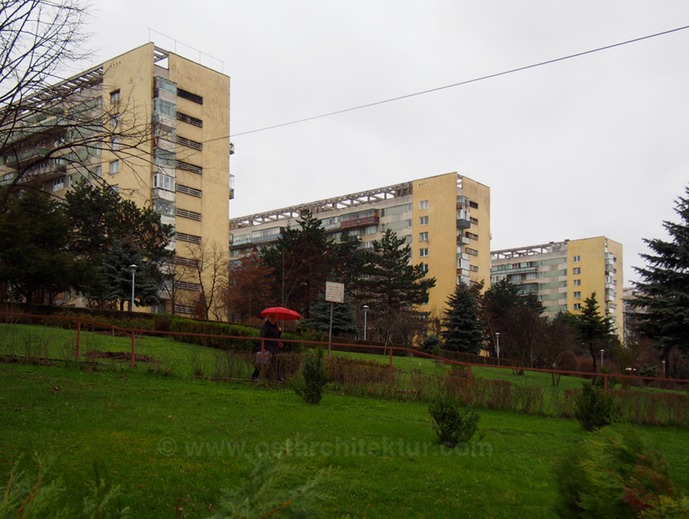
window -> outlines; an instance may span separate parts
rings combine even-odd
[[[176,117],[179,121],[198,127],[203,127],[203,122],[202,120],[181,112],[177,112]]]
[[[115,114],[111,117],[110,121],[110,125],[112,129],[116,128],[119,125],[120,121],[120,116],[119,114]]]
[[[100,165],[96,165],[91,173],[92,176],[96,178],[101,178],[102,176],[102,166]]]
[[[178,240],[190,243],[199,244],[201,243],[201,238],[200,236],[183,233],[177,232],[176,235],[177,240]]]
[[[576,255],[574,256],[573,257],[573,262],[580,262],[581,260],[581,256],[577,255]]]
[[[580,299],[581,297],[581,291],[576,291],[573,293],[573,297],[576,299]]]
[[[116,136],[113,136],[111,140],[111,149],[112,151],[116,151],[120,149],[121,148],[120,141],[121,141],[120,137]]]
[[[423,200],[419,202],[419,207],[422,211],[424,209],[428,209],[428,200]]]
[[[421,263],[420,265],[422,273],[427,273],[429,269],[427,263]]]
[[[420,251],[420,257],[428,257],[429,253],[429,252],[428,248],[421,248]]]
[[[172,118],[179,118],[179,114],[176,109],[176,105],[173,103],[164,99],[156,98],[153,103],[154,107],[154,114],[158,114]]]
[[[421,232],[419,235],[419,241],[423,242],[427,242],[428,241],[429,233],[427,232]]]
[[[419,221],[420,225],[425,226],[423,225],[428,225],[429,221],[429,217],[427,216],[421,216]]]
[[[199,142],[186,138],[182,137],[178,135],[176,138],[176,143],[199,151],[203,150],[203,143]]]
[[[573,306],[573,309],[576,310],[580,310],[581,308],[581,304],[577,303],[576,302]]]
[[[177,90],[177,95],[180,97],[201,105],[203,104],[203,97],[199,95],[189,92],[178,87]]]
[[[573,285],[576,286],[581,286],[581,281],[580,279],[576,279],[574,280],[573,281]]]
[[[56,191],[64,189],[64,177],[59,177],[61,178],[54,179],[52,185],[52,191]]]
[[[110,92],[110,101],[112,105],[118,105],[120,101],[121,97],[120,91],[118,88],[117,90]]]
[[[577,267],[576,267],[572,269],[572,273],[573,275],[577,275],[581,274],[581,268]]]
[[[185,185],[180,184],[176,184],[176,191],[182,193],[199,198],[202,197],[202,190],[193,188]]]
[[[112,175],[119,173],[120,169],[120,161],[118,160],[114,160],[109,163],[109,173]]]
[[[180,217],[186,218],[197,221],[201,221],[202,217],[200,213],[180,208],[176,208],[176,215]]]
[[[465,251],[468,255],[477,256],[479,255],[478,250],[467,247],[466,246]]]
[[[189,163],[181,160],[177,160],[177,166],[176,164],[177,169],[191,172],[197,174],[202,174],[204,169],[200,166]]]
[[[154,188],[158,188],[170,191],[175,191],[175,179],[168,175],[158,173],[154,175]]]

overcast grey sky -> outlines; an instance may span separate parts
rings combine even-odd
[[[625,285],[637,278],[631,267],[642,265],[638,253],[646,251],[642,238],[666,238],[661,221],[678,219],[673,205],[689,183],[689,30],[517,73],[316,120],[253,133],[257,129],[431,89],[604,46],[689,24],[689,3],[685,0],[455,0],[289,0],[93,1],[92,65],[150,41],[231,75],[231,133],[236,152],[231,163],[237,195],[230,208],[233,217],[341,195],[455,170],[492,188],[492,250],[603,235],[624,244]]]

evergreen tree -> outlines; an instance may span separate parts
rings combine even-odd
[[[608,348],[613,339],[613,331],[610,319],[601,315],[600,314],[595,292],[590,297],[585,299],[580,314],[575,315],[575,324],[580,342],[587,350],[591,356],[593,363],[593,369],[597,372],[597,356],[600,349]]]
[[[149,208],[139,208],[131,201],[122,200],[119,195],[107,186],[98,187],[82,182],[66,193],[64,207],[70,222],[70,250],[76,257],[80,264],[78,281],[76,287],[80,292],[101,304],[118,299],[121,308],[130,299],[131,277],[129,265],[136,264],[136,298],[139,303],[149,305],[157,301],[157,294],[162,287],[164,279],[162,270],[172,257],[172,252],[168,248],[173,231],[172,227],[161,223],[159,214]],[[128,282],[129,290],[124,290]]]
[[[28,189],[13,193],[8,199],[3,212],[0,212],[0,282],[5,282],[24,297],[30,308],[41,291],[45,292],[49,301],[51,295],[67,289],[73,284],[74,261],[67,249],[69,224],[59,204],[46,193],[32,189]]]
[[[299,228],[282,228],[277,243],[261,250],[261,258],[266,265],[273,270],[274,291],[274,301],[299,311],[303,316],[308,317],[310,303],[316,300],[319,293],[323,291],[327,280],[333,269],[334,257],[333,253],[334,243],[327,235],[322,223],[309,212],[299,222]]]
[[[483,336],[479,319],[479,307],[476,290],[461,281],[456,287],[454,292],[447,300],[447,310],[442,321],[442,329],[440,334],[443,341],[443,349],[474,354],[478,354],[481,349]]]
[[[310,313],[309,317],[301,321],[301,325],[307,328],[325,333],[330,332],[330,327],[331,305],[332,305],[332,332],[333,336],[346,337],[356,337],[358,330],[356,324],[355,312],[350,303],[346,302],[342,304],[325,301],[325,297],[321,294],[317,300],[311,304]]]
[[[495,345],[496,332],[501,332],[501,357],[519,359],[520,366],[531,365],[535,357],[534,347],[543,329],[541,317],[543,306],[533,294],[522,295],[520,287],[503,278],[491,286],[479,300],[484,330],[491,344]]]
[[[671,238],[671,242],[658,239],[644,239],[645,243],[652,252],[640,255],[646,263],[646,267],[635,267],[641,278],[641,282],[636,283],[637,297],[630,303],[640,311],[635,316],[636,329],[644,336],[652,340],[657,348],[661,350],[663,358],[669,362],[670,352],[675,348],[680,348],[685,353],[689,351],[689,187],[686,187],[684,197],[679,197],[675,205],[675,211],[681,219],[678,223],[664,221],[663,226]]]
[[[388,229],[381,239],[373,241],[373,252],[368,252],[362,270],[363,274],[355,284],[354,290],[358,301],[366,302],[370,308],[372,317],[371,326],[378,329],[379,337],[383,342],[388,343],[397,337],[403,341],[410,336],[410,330],[402,330],[401,322],[421,322],[414,307],[427,302],[429,290],[436,285],[435,277],[427,277],[421,264],[411,265],[411,248],[404,240]]]

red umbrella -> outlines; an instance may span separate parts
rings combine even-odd
[[[297,312],[288,308],[282,307],[269,307],[260,312],[260,317],[265,317],[270,314],[274,314],[279,320],[297,320],[301,319],[301,315]]]

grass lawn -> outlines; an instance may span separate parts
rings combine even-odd
[[[322,468],[331,469],[325,488],[330,495],[324,517],[554,517],[552,509],[557,493],[552,469],[567,447],[586,435],[574,420],[533,417],[481,409],[480,437],[466,448],[448,449],[439,445],[430,426],[426,405],[326,394],[320,405],[310,406],[289,390],[276,390],[247,384],[194,381],[178,376],[166,377],[127,368],[93,372],[62,367],[0,364],[0,473],[5,481],[13,463],[22,455],[27,466],[33,452],[55,456],[55,469],[63,476],[73,500],[80,498],[86,481],[94,479],[94,463],[121,489],[134,517],[175,518],[175,506],[182,506],[189,517],[207,517],[224,489],[244,485],[252,465],[249,458],[271,450],[284,439],[302,438],[305,448],[295,459],[305,478]],[[681,488],[689,491],[689,434],[682,429],[646,427],[643,431],[670,461],[672,477]]]

